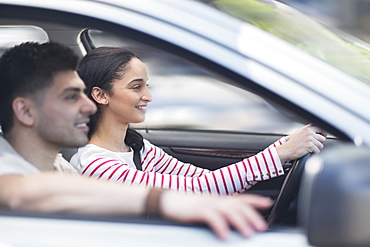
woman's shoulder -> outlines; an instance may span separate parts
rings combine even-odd
[[[92,153],[99,152],[108,151],[110,150],[107,150],[101,147],[94,144],[88,144],[84,146],[78,148],[78,153],[82,154],[89,153],[94,152]]]
[[[106,156],[109,151],[103,148],[93,144],[88,144],[84,146],[78,148],[77,152],[73,155],[70,161],[70,163],[74,166],[79,163],[81,163],[84,161],[85,161],[89,162],[91,159],[95,159],[97,157],[102,157]]]
[[[146,152],[154,148],[159,148],[153,144],[148,140],[147,139],[143,139],[144,147],[142,150],[142,151],[146,151]]]

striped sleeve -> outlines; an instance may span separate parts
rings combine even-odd
[[[80,173],[86,176],[90,176],[105,180],[108,180],[130,184],[136,184],[149,187],[156,187],[191,192],[217,194],[233,194],[250,188],[259,181],[263,181],[284,174],[275,146],[283,144],[278,142],[271,145],[267,148],[254,156],[245,159],[237,163],[212,171],[206,170],[187,163],[184,163],[169,155],[160,148],[153,145],[147,146],[142,158],[143,171],[136,170],[135,168],[120,160],[105,156],[96,152],[85,159],[87,162],[81,165]]]
[[[270,147],[275,147],[276,149],[276,147],[284,144],[285,142],[286,144],[286,140],[285,137],[283,137],[277,140],[277,141],[270,145]]]

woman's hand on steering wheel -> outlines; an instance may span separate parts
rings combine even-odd
[[[325,146],[323,145],[326,140],[327,132],[326,132],[318,127],[311,124],[309,124],[299,129],[293,133],[285,137],[286,141],[283,145],[279,146],[276,148],[279,156],[282,163],[284,163],[290,160],[294,160],[298,159],[308,153],[320,153],[320,150]]]

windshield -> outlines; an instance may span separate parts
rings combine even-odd
[[[290,7],[284,4],[275,1],[267,0],[206,0],[208,4],[226,13],[249,23],[274,35],[292,44],[307,53],[347,73],[369,85],[370,85],[370,72],[369,68],[370,56],[370,49],[368,44],[349,35],[331,31],[322,25]]]

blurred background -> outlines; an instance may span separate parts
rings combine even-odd
[[[322,22],[346,32],[366,42],[370,43],[370,0],[279,0],[282,2],[294,7],[304,13]]]

